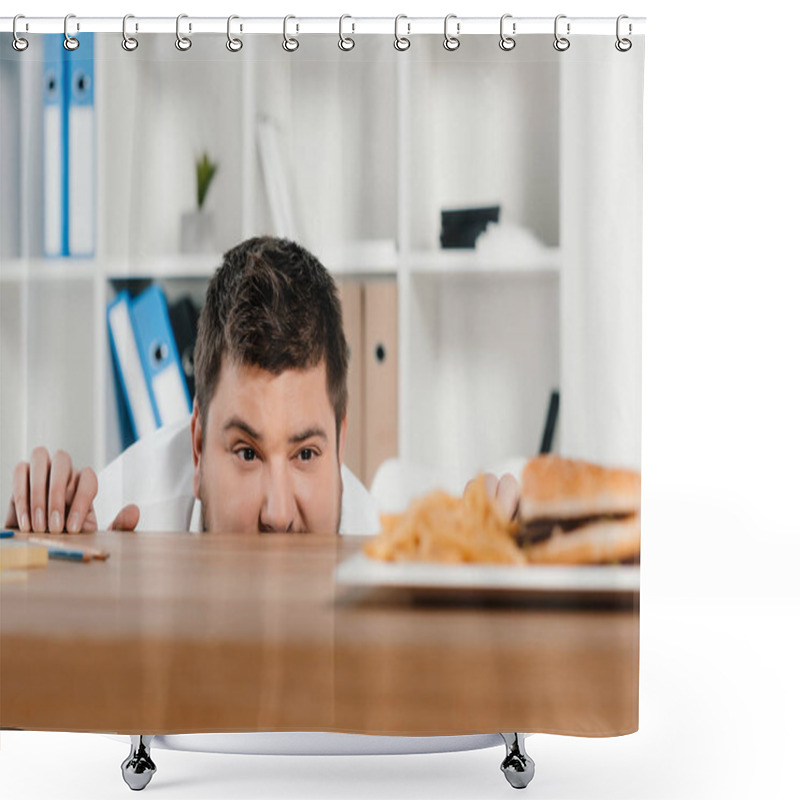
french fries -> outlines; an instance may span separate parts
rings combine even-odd
[[[363,551],[372,558],[388,561],[429,561],[451,563],[466,563],[526,564],[526,557],[514,538],[519,525],[506,519],[494,501],[488,495],[484,480],[471,481],[463,497],[456,497],[442,490],[435,490],[412,502],[405,514],[381,515],[382,532],[364,544]]]

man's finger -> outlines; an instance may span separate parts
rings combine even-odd
[[[13,492],[12,492],[6,517],[3,524],[5,528],[12,527],[18,527],[18,523],[15,506]]]
[[[500,479],[497,488],[496,498],[501,508],[508,519],[512,519],[516,515],[520,494],[520,488],[518,483],[514,477],[509,473],[505,473]]]
[[[30,516],[29,495],[29,464],[26,462],[19,462],[14,469],[13,478],[13,498],[14,502],[16,519],[18,523],[20,532],[31,532],[30,524],[31,520]]]
[[[138,506],[131,504],[126,506],[119,512],[110,526],[109,530],[126,531],[133,531],[138,523],[140,514]]]
[[[498,480],[497,476],[491,473],[484,473],[483,477],[487,492],[490,498],[495,498],[497,493],[498,484]]]
[[[82,529],[92,503],[97,493],[97,476],[91,468],[85,467],[80,473],[77,489],[69,510],[67,529],[68,533],[76,533]]]
[[[96,532],[98,528],[98,524],[95,511],[92,505],[89,511],[84,522],[83,529],[84,532],[91,533]]]
[[[80,476],[80,472],[73,469],[68,480],[65,493],[65,507],[71,506],[77,489]]]
[[[45,532],[47,525],[47,510],[46,505],[50,463],[49,453],[46,448],[39,446],[33,449],[30,465],[30,500],[32,523],[33,530],[38,533]]]
[[[72,462],[70,456],[63,450],[57,450],[53,455],[50,472],[48,500],[49,518],[49,530],[53,533],[61,533],[65,526],[66,488],[72,472]]]

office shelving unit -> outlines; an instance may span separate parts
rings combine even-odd
[[[247,42],[241,54],[229,54],[217,37],[198,37],[189,53],[177,53],[171,35],[147,36],[136,53],[123,53],[116,35],[95,33],[97,137],[97,251],[94,259],[43,259],[37,251],[39,195],[37,191],[39,68],[34,51],[3,80],[17,80],[24,107],[19,122],[20,203],[18,249],[1,259],[3,357],[11,380],[22,386],[17,405],[3,415],[4,454],[13,461],[40,443],[69,450],[76,462],[102,468],[120,449],[104,310],[119,279],[158,279],[168,295],[188,290],[199,301],[224,249],[247,237],[271,231],[255,135],[258,114],[273,114],[283,131],[305,232],[303,242],[342,281],[392,281],[397,287],[398,408],[397,451],[400,457],[428,465],[474,471],[508,456],[536,452],[550,392],[559,383],[559,63],[532,59],[528,74],[506,68],[509,57],[525,59],[533,42],[520,39],[512,57],[497,47],[496,36],[469,37],[454,54],[443,50],[440,37],[417,37],[408,53],[396,53],[389,37],[361,37],[351,54],[338,51],[336,34],[308,36],[295,54],[283,53],[278,35]],[[440,209],[495,204],[501,205],[501,220],[532,230],[545,246],[525,257],[440,249],[438,241]],[[207,201],[217,223],[214,254],[188,255],[177,253],[179,214],[193,205],[192,158],[202,147],[222,162]],[[79,352],[66,356],[65,333]],[[3,462],[2,491],[11,466]],[[319,59],[330,58],[330,68],[320,70]]]

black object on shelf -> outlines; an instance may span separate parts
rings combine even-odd
[[[189,295],[185,295],[169,305],[169,316],[182,369],[185,376],[190,397],[194,398],[195,392],[194,367],[194,349],[197,336],[197,327],[199,316],[199,311]]]
[[[475,248],[477,238],[487,227],[489,222],[499,222],[500,206],[484,207],[441,211],[441,222],[440,243],[442,248]]]
[[[551,452],[557,418],[558,416],[560,396],[558,389],[551,392],[545,426],[540,447],[540,454],[546,454]]]
[[[109,282],[116,296],[122,291],[126,289],[129,293],[132,300],[153,284],[153,279],[148,277],[139,277],[133,278],[120,277],[110,278]]]

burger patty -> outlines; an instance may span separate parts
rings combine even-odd
[[[568,533],[588,524],[609,520],[621,520],[635,516],[635,512],[630,513],[590,515],[582,517],[569,519],[537,519],[524,524],[515,535],[517,543],[521,546],[541,542],[551,537],[555,528],[559,527],[563,533]]]

